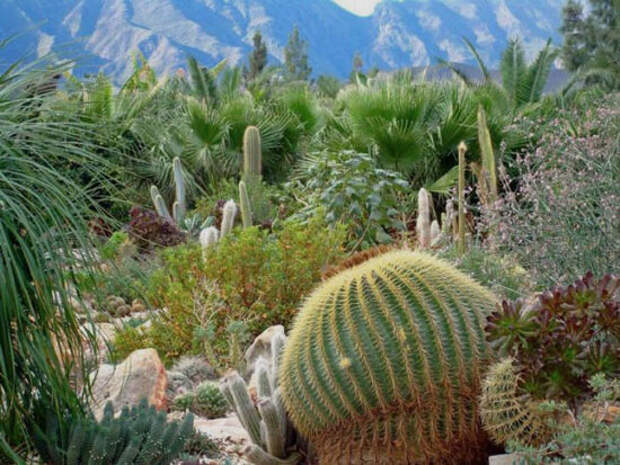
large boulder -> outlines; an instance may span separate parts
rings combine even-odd
[[[143,349],[132,352],[121,364],[115,366],[107,364],[100,365],[99,369],[91,374],[92,390],[93,395],[92,404],[93,411],[98,420],[102,417],[104,407],[109,400],[113,403],[115,411],[119,411],[124,405],[131,406],[136,405],[145,397],[151,405],[158,409],[166,409],[166,399],[167,377],[165,368],[158,355],[154,349]]]
[[[278,335],[283,336],[285,335],[285,331],[283,325],[276,325],[268,328],[259,335],[245,353],[246,369],[246,377],[250,377],[254,371],[257,360],[263,358],[267,360],[271,360],[271,350],[273,338]]]

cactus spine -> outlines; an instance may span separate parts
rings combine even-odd
[[[288,452],[295,446],[296,438],[289,424],[288,418],[282,402],[276,374],[279,368],[280,354],[284,347],[285,337],[277,335],[272,341],[272,358],[269,362],[263,358],[258,360],[256,365],[255,374],[257,381],[257,398],[256,406],[249,395],[247,385],[236,371],[231,372],[221,381],[220,388],[234,409],[241,423],[248,433],[252,443],[244,449],[243,454],[251,463],[258,465],[295,465],[302,459],[298,452]]]
[[[258,128],[254,126],[248,126],[245,131],[243,141],[243,178],[246,180],[260,178],[262,170],[262,153],[260,132]]]
[[[499,444],[505,444],[509,441],[514,441],[526,445],[534,446],[546,442],[551,432],[549,425],[536,407],[536,402],[526,394],[519,394],[521,380],[513,360],[509,358],[493,364],[484,379],[480,404],[481,416],[484,429],[488,432],[491,438]]]
[[[334,276],[320,285],[306,301],[299,313],[283,354],[279,376],[284,404],[299,432],[316,447],[320,464],[385,463],[395,464],[462,463],[475,454],[480,441],[477,419],[477,397],[480,387],[480,374],[490,354],[483,331],[485,317],[493,311],[496,300],[491,293],[445,262],[424,253],[399,250],[380,255]]]
[[[241,180],[239,184],[240,208],[243,226],[244,229],[252,226],[252,213],[248,194],[245,182]]]
[[[458,250],[460,254],[465,254],[465,201],[464,197],[465,181],[465,156],[467,149],[465,142],[461,142],[458,147]]]
[[[441,236],[441,229],[438,222],[434,219],[430,227],[430,232],[431,246],[434,246],[440,240]]]
[[[430,217],[430,196],[427,190],[423,188],[421,188],[418,194],[418,214],[416,224],[416,230],[418,238],[418,243],[421,249],[425,249],[429,248],[431,244]]]
[[[224,238],[223,237],[232,231],[237,212],[237,207],[233,199],[231,199],[224,204],[223,211],[223,216],[221,226],[221,230],[220,237]]]

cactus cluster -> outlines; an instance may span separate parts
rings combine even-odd
[[[184,226],[186,210],[186,197],[185,184],[182,171],[182,165],[179,157],[175,157],[173,161],[173,169],[175,184],[175,188],[176,198],[173,204],[173,215],[170,214],[163,197],[160,193],[158,188],[154,185],[151,186],[151,197],[156,211],[158,215],[173,223],[180,227]]]
[[[436,245],[440,238],[441,232],[439,224],[436,220],[431,221],[431,206],[432,200],[431,195],[426,189],[421,188],[418,194],[418,214],[416,222],[416,230],[418,242],[418,246],[423,249],[428,249]]]
[[[283,354],[279,376],[284,403],[296,428],[315,447],[320,464],[384,463],[389,464],[465,463],[478,453],[483,440],[478,423],[478,400],[481,372],[490,355],[484,336],[484,318],[493,310],[496,300],[491,293],[445,262],[424,253],[396,250],[374,257],[323,282],[306,301],[298,316]]]
[[[237,371],[232,371],[222,380],[220,385],[222,392],[235,411],[241,423],[248,433],[252,443],[244,449],[243,454],[247,460],[256,465],[294,465],[301,461],[301,455],[295,450],[296,435],[289,422],[282,400],[277,375],[282,353],[286,340],[284,336],[279,335],[272,338],[271,353],[271,360],[261,359],[257,360],[255,368],[256,392],[256,401],[253,400],[247,385]]]
[[[228,404],[226,400],[223,396],[218,385],[212,382],[207,381],[200,384],[192,391],[181,394],[175,397],[172,404],[173,410],[190,411],[202,417],[211,418],[219,418],[224,416],[228,409]]]
[[[549,437],[551,431],[548,424],[537,406],[538,402],[534,400],[526,393],[521,390],[522,381],[513,359],[507,358],[491,366],[483,382],[480,404],[480,413],[484,429],[497,444],[505,444],[512,441],[528,445],[535,445],[544,443]]]
[[[124,407],[119,417],[115,418],[112,403],[107,403],[102,421],[98,423],[91,419],[81,419],[71,423],[65,443],[62,439],[58,421],[50,417],[46,418],[47,430],[38,434],[35,443],[37,451],[44,462],[56,465],[129,465],[147,464],[152,465],[167,465],[180,455],[186,442],[193,434],[193,415],[186,416],[183,422],[167,422],[166,413],[157,411],[144,400],[137,406],[132,408]]]

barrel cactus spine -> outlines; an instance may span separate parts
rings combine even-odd
[[[279,375],[283,401],[296,428],[315,447],[321,464],[386,463],[394,464],[425,463],[466,463],[477,451],[483,440],[478,422],[477,402],[483,365],[491,356],[484,337],[484,317],[494,309],[496,299],[491,293],[445,262],[424,253],[399,250],[380,255],[330,278],[317,288],[302,307],[289,338],[284,352]]]
[[[507,358],[492,365],[484,377],[480,405],[482,423],[484,428],[493,440],[499,444],[505,444],[510,441],[530,446],[535,446],[545,442],[549,439],[552,431],[542,412],[537,407],[538,402],[530,398],[528,394],[519,392],[521,383],[521,379],[513,359]]]

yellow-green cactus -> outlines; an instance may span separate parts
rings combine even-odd
[[[526,445],[535,445],[545,442],[549,437],[551,430],[543,414],[537,407],[538,402],[532,399],[526,394],[519,392],[521,380],[513,360],[509,358],[492,365],[484,378],[480,405],[481,417],[484,428],[493,440],[499,444],[505,444],[511,440]]]
[[[424,253],[399,250],[386,253],[343,271],[321,284],[303,305],[286,345],[279,374],[284,403],[295,426],[315,446],[321,464],[380,463],[402,464],[417,463],[465,463],[476,454],[481,441],[477,407],[481,372],[490,355],[483,331],[485,317],[494,309],[496,298],[487,290],[445,262]]]

